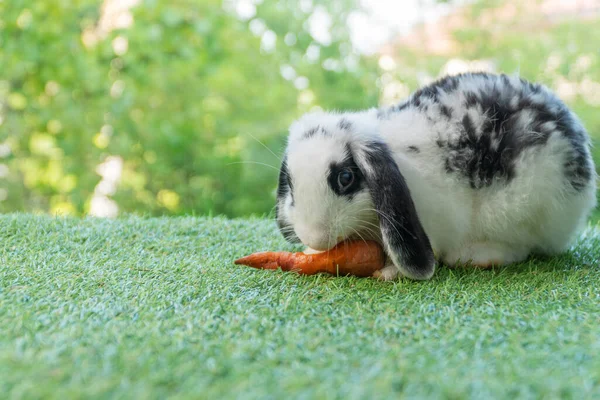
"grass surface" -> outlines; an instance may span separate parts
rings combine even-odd
[[[24,215],[0,216],[0,392],[10,398],[63,398],[81,397],[128,398],[187,397],[215,399],[225,397],[282,399],[290,392],[301,398],[387,398],[397,395],[443,398],[536,397],[588,398],[600,396],[600,232],[591,227],[568,255],[490,271],[439,269],[432,281],[383,283],[368,279],[299,276],[291,273],[260,271],[232,265],[233,258],[261,249],[293,249],[281,239],[273,224],[267,221],[190,218],[95,220],[58,219]]]

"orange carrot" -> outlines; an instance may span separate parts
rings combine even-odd
[[[371,276],[376,271],[384,267],[385,257],[383,250],[378,243],[371,241],[362,241],[354,240],[340,243],[330,250],[316,254],[307,254],[300,252],[295,253],[287,252],[260,252],[235,260],[235,264],[240,264],[261,269],[275,269],[280,268],[285,271],[295,271],[301,274],[310,275],[321,273],[328,273],[336,275],[353,275],[361,277]]]

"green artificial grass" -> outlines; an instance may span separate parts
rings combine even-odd
[[[186,218],[83,220],[24,215],[0,216],[0,392],[3,398],[272,398],[366,398],[414,397],[443,398],[598,398],[600,390],[600,229],[591,226],[569,254],[557,258],[541,259],[491,271],[440,268],[431,281],[389,283],[366,279],[319,276],[307,277],[276,271],[262,271],[232,264],[232,259],[262,249],[289,249],[271,221]]]

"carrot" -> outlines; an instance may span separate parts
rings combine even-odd
[[[280,268],[285,271],[295,271],[304,275],[311,275],[319,273],[327,273],[337,275],[354,275],[360,277],[370,276],[376,271],[384,267],[385,257],[382,247],[377,243],[372,241],[362,241],[354,240],[340,243],[330,250],[321,253],[313,254],[282,252],[260,252],[238,259],[234,263],[261,269],[276,269]]]

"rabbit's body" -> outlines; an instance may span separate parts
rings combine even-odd
[[[576,231],[584,222],[595,201],[594,169],[588,149],[588,140],[585,131],[567,108],[543,87],[505,76],[475,74],[442,80],[413,95],[406,103],[380,111],[380,133],[390,148],[399,167],[407,182],[418,214],[436,255],[450,265],[471,260],[474,264],[507,263],[524,260],[531,252],[551,254],[566,250]]]
[[[381,237],[392,262],[381,274],[384,279],[394,278],[398,272],[417,279],[428,278],[433,272],[431,249],[437,258],[450,265],[470,262],[475,265],[484,266],[522,261],[531,253],[554,254],[566,250],[596,202],[595,169],[590,155],[588,136],[576,117],[547,88],[503,75],[467,74],[443,79],[416,92],[405,102],[389,108],[358,113],[307,115],[292,127],[288,149],[289,165],[284,165],[285,172],[294,180],[308,168],[314,168],[310,178],[298,178],[302,192],[293,192],[299,206],[284,202],[287,193],[279,192],[278,218],[281,227],[316,235],[314,230],[323,229],[328,233],[318,243],[335,242],[351,230],[358,231],[359,236]],[[359,180],[364,179],[363,189],[356,185],[350,198],[331,181],[348,162],[354,163],[350,170]],[[299,221],[299,215],[317,215],[320,226]],[[321,201],[303,201],[306,191],[316,192]],[[329,188],[316,190],[310,182],[316,183],[329,178]],[[380,233],[368,228],[379,217]],[[385,160],[391,157],[397,165],[389,167]],[[346,215],[357,222],[339,222]],[[345,203],[335,203],[341,195]],[[310,247],[312,239],[302,240]]]

